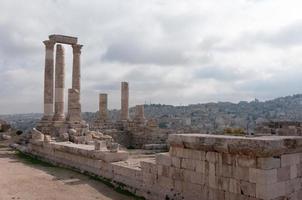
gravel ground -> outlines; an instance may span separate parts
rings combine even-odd
[[[14,151],[6,147],[0,141],[0,200],[20,199],[21,200],[83,200],[125,200],[136,199],[131,197],[118,193],[111,188],[99,181],[94,180],[89,177],[70,170],[41,164],[34,164],[27,161],[22,158]]]

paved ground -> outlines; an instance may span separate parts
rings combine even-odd
[[[87,176],[65,169],[43,165],[30,163],[17,156],[15,152],[5,147],[0,142],[0,200],[20,199],[21,200],[83,200],[129,200],[134,198],[126,196],[116,192],[111,188],[100,182],[92,179]]]

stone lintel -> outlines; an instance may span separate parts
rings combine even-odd
[[[234,136],[220,135],[198,134],[170,134],[168,140],[171,147],[180,147],[184,148],[200,150],[205,151],[212,151],[224,153],[243,155],[261,157],[279,156],[283,154],[302,152],[302,136],[268,136],[254,137]]]
[[[75,37],[62,35],[54,34],[53,35],[49,35],[49,39],[52,41],[54,41],[56,43],[70,44],[71,45],[77,44],[77,40],[79,40]]]

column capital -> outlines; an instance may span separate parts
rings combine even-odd
[[[55,44],[56,43],[50,40],[46,40],[42,42],[45,44],[46,49],[53,49]]]
[[[79,53],[80,55],[81,51],[81,48],[84,46],[79,44],[76,44],[72,45],[74,55],[75,53]]]

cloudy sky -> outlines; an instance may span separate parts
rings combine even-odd
[[[8,0],[0,0],[0,113],[15,113],[42,112],[43,94],[44,46],[42,42],[51,34],[64,34],[79,37],[79,43],[84,45],[82,52],[82,103],[83,111],[96,111],[98,103],[98,93],[105,92],[109,94],[109,108],[120,108],[120,81],[130,81],[130,104],[157,103],[180,105],[213,101],[230,101],[235,102],[257,98],[263,100],[302,92],[302,4],[300,0],[177,0],[86,0],[30,0],[26,1]],[[65,45],[67,74],[66,87],[71,87],[72,48]]]

